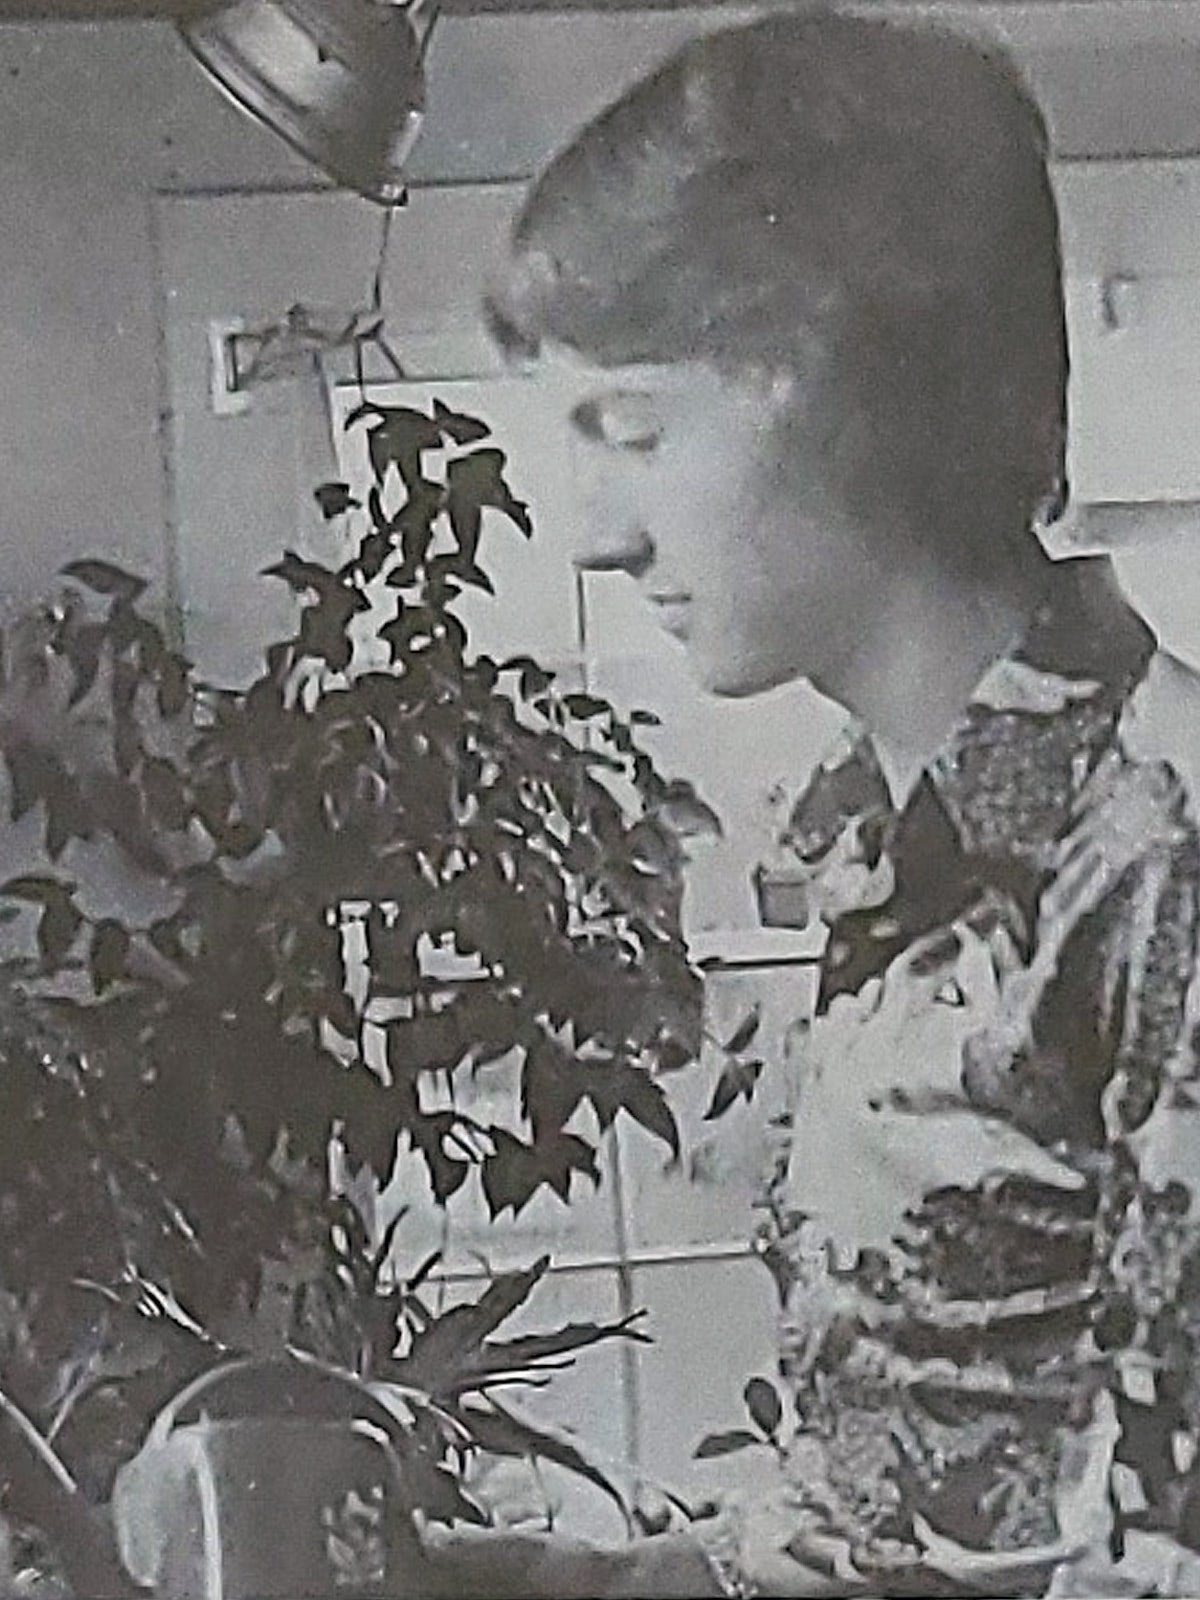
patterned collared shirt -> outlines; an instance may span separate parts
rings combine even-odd
[[[1200,1547],[1200,1205],[1200,985],[1195,983],[1200,915],[1200,837],[1184,771],[1148,746],[1163,667],[1147,628],[1114,597],[1094,563],[1074,563],[1017,653],[990,673],[955,734],[898,815],[866,740],[813,782],[792,819],[788,845],[814,872],[833,859],[860,899],[832,921],[816,1017],[793,1051],[794,1095],[765,1193],[761,1249],[776,1279],[781,1317],[780,1379],[796,1419],[781,1448],[785,1481],[775,1506],[756,1505],[736,1538],[745,1570],[771,1592],[785,1592],[789,1525],[820,1529],[843,1540],[860,1572],[890,1574],[888,1593],[970,1593],[929,1554],[945,1538],[978,1563],[992,1592],[1041,1594],[1078,1546],[1119,1564],[1127,1540],[1148,1533]]]

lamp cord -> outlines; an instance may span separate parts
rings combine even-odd
[[[370,311],[375,312],[381,311],[385,272],[390,245],[392,222],[396,207],[389,205],[384,207],[378,253],[372,284],[370,303]]]
[[[406,10],[410,21],[421,28],[418,46],[418,58],[421,65],[425,65],[435,25],[440,13],[442,0],[413,0]]]
[[[369,326],[360,337],[354,338],[355,381],[361,400],[366,401],[366,384],[364,348],[367,343],[373,344],[383,356],[398,381],[406,381],[408,373],[383,334],[384,319],[383,300],[387,265],[391,241],[394,214],[400,207],[388,205],[383,208],[379,247],[371,285],[368,312]]]

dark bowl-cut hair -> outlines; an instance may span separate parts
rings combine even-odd
[[[513,230],[511,257],[491,288],[486,310],[494,334],[508,353],[534,358],[545,340],[567,346],[602,366],[699,360],[725,370],[808,373],[823,358],[837,374],[872,452],[872,479],[891,476],[891,508],[943,523],[989,495],[1026,521],[1047,497],[1062,494],[1067,363],[1057,214],[1047,170],[1047,133],[1037,108],[1001,52],[924,24],[817,12],[778,15],[697,38],[599,115],[554,159],[533,187]],[[848,479],[857,476],[852,451],[843,451]]]

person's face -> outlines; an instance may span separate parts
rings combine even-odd
[[[547,352],[540,370],[571,433],[583,516],[575,557],[584,570],[624,570],[634,579],[660,625],[684,644],[695,679],[709,691],[726,696],[748,695],[803,676],[835,688],[838,663],[861,637],[865,541],[833,490],[826,400],[820,427],[804,425],[816,398],[797,380],[733,379],[702,363],[616,369],[593,366],[569,351]]]

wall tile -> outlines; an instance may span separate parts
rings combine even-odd
[[[773,1478],[773,1459],[766,1449],[749,1450],[711,1462],[694,1460],[694,1451],[703,1435],[744,1425],[747,1419],[741,1393],[748,1376],[773,1374],[776,1350],[774,1290],[767,1272],[757,1260],[690,1262],[636,1269],[632,1278],[636,1303],[649,1309],[647,1322],[656,1344],[638,1355],[639,1457],[646,1474],[664,1480],[683,1494],[701,1498],[729,1487],[763,1485]]]
[[[580,1353],[575,1366],[555,1373],[546,1389],[506,1389],[497,1397],[538,1424],[565,1432],[589,1459],[621,1475],[628,1463],[633,1382],[632,1347],[608,1340]],[[543,1463],[533,1481],[514,1464],[486,1477],[480,1487],[485,1497],[496,1500],[502,1516],[515,1523],[522,1513],[531,1520],[549,1503],[558,1529],[566,1533],[612,1541],[624,1537],[624,1522],[615,1504],[594,1484],[553,1464]],[[623,1314],[616,1273],[611,1271],[553,1271],[536,1288],[528,1301],[497,1334],[499,1338],[552,1330],[567,1322],[611,1322]],[[478,1297],[483,1283],[458,1280],[439,1286],[440,1304],[445,1307]]]
[[[755,1210],[768,1160],[771,1119],[785,1109],[790,1095],[784,1060],[784,1040],[790,1029],[811,1011],[815,981],[813,966],[783,966],[757,970],[710,973],[706,981],[707,1030],[712,1039],[728,1041],[742,1020],[756,1010],[761,1018],[758,1032],[738,1060],[761,1059],[764,1064],[750,1101],[740,1098],[719,1119],[705,1120],[717,1082],[732,1060],[709,1042],[699,1065],[674,1075],[666,1085],[681,1128],[683,1151],[679,1164],[670,1163],[660,1146],[634,1128],[623,1133],[621,1149],[630,1245],[633,1252],[693,1244],[746,1244],[759,1218]]]

